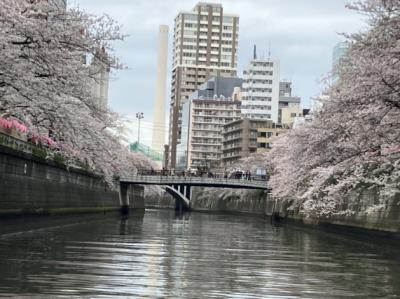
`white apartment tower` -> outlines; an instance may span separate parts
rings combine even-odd
[[[264,59],[257,59],[255,52],[254,55],[243,75],[242,105],[241,110],[242,117],[252,119],[272,120],[274,123],[278,123],[279,99],[280,77],[280,69],[278,60]]]
[[[180,141],[181,129],[181,113],[182,105],[188,101],[190,94],[196,90],[200,85],[213,76],[224,76],[229,77],[236,76],[239,21],[239,16],[225,13],[222,6],[223,5],[199,2],[192,11],[184,11],[179,13],[175,20],[173,42],[173,57],[171,91],[169,141],[169,155],[168,167],[175,168],[176,162],[176,153],[177,145]]]

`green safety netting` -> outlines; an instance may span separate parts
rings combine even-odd
[[[153,150],[148,146],[146,145],[140,144],[137,142],[136,142],[129,145],[129,148],[131,152],[141,153],[148,157],[149,158],[154,161],[162,162],[163,160],[163,154]]]

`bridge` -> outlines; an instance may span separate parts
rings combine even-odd
[[[205,187],[224,188],[247,189],[269,190],[266,180],[236,179],[232,178],[216,177],[179,176],[171,175],[135,175],[133,176],[120,177],[121,193],[121,204],[127,206],[129,205],[128,190],[129,186],[134,185],[154,185],[161,186],[176,199],[176,209],[190,209],[190,203],[192,187]]]

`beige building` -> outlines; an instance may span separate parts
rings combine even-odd
[[[272,148],[272,146],[274,138],[280,135],[285,133],[288,129],[287,127],[277,126],[274,124],[269,124],[269,126],[265,127],[258,128],[257,131],[257,151],[258,153],[268,151]]]
[[[257,152],[258,146],[258,129],[261,128],[272,127],[272,121],[264,120],[248,119],[241,119],[225,124],[222,131],[223,138],[222,157],[222,166],[226,167],[235,164],[239,160]]]
[[[181,113],[182,105],[188,101],[189,97],[200,85],[213,76],[221,76],[230,77],[236,75],[239,22],[239,15],[228,14],[224,12],[222,5],[216,4],[199,2],[192,11],[184,11],[179,13],[175,20],[173,42],[173,64],[172,69],[170,115],[169,140],[169,167],[175,168],[177,146],[180,142],[181,136]]]
[[[295,121],[298,117],[303,117],[303,110],[301,107],[297,106],[289,106],[287,107],[282,107],[281,110],[281,121],[282,125],[287,126],[292,126]]]

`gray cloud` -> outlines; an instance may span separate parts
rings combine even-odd
[[[240,14],[239,45],[239,57],[238,66],[240,75],[251,57],[253,44],[257,43],[260,54],[267,55],[268,49],[271,49],[272,57],[281,60],[281,78],[292,79],[295,93],[302,97],[303,106],[308,106],[310,97],[317,95],[322,89],[319,79],[330,70],[331,62],[332,48],[341,39],[338,32],[353,32],[359,30],[364,26],[361,17],[345,8],[346,0],[224,0],[212,2],[222,3],[226,12]],[[110,104],[113,110],[125,114],[133,114],[142,110],[145,114],[145,120],[151,122],[152,117],[156,71],[158,24],[168,24],[172,29],[174,17],[182,10],[191,10],[197,1],[177,0],[70,0],[70,6],[77,6],[93,14],[108,14],[122,24],[122,31],[130,36],[122,43],[118,43],[115,47],[117,54],[129,69],[112,74],[114,78],[110,84]]]

